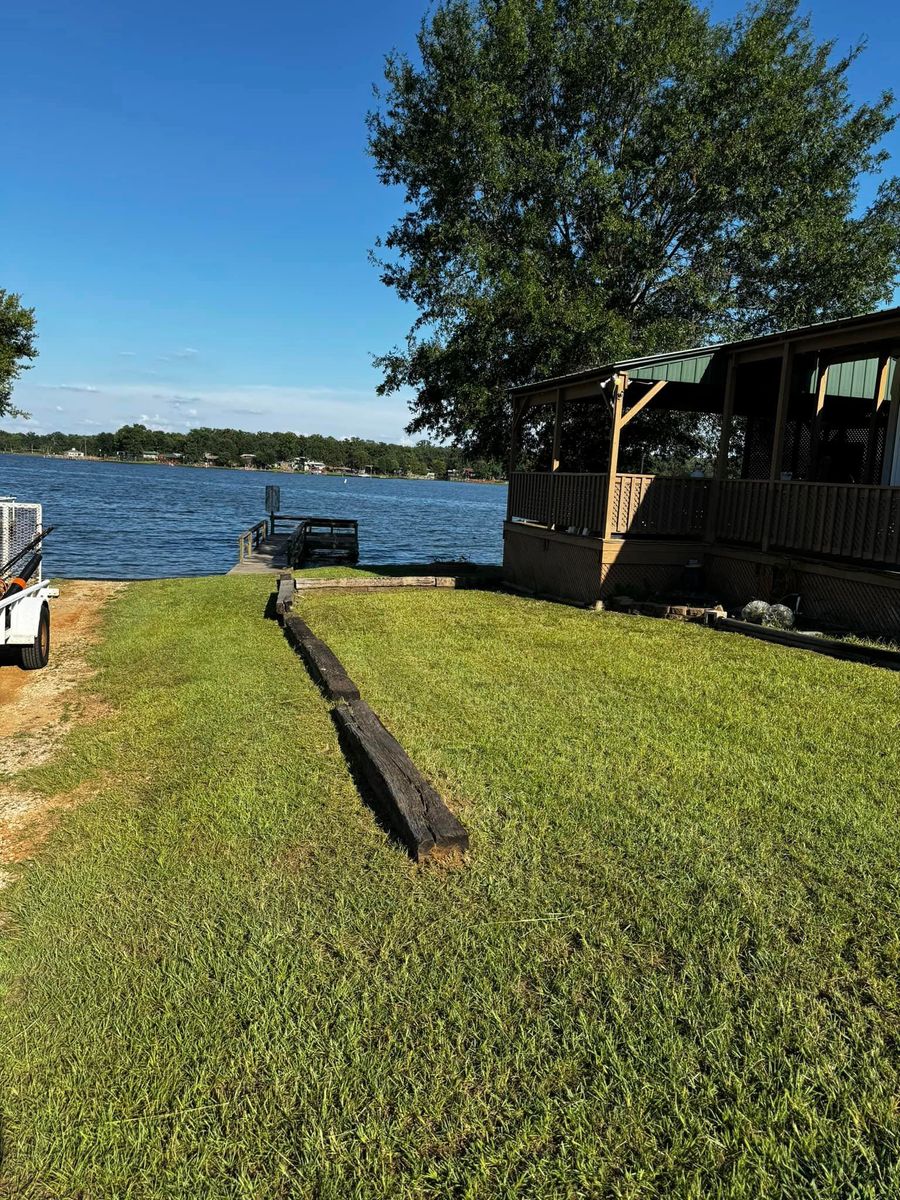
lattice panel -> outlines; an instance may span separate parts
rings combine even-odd
[[[504,576],[510,582],[537,593],[557,596],[588,604],[600,599],[600,542],[586,540],[583,546],[508,528],[504,531]]]
[[[0,567],[32,541],[42,528],[42,506],[38,504],[18,503],[10,499],[0,499]],[[17,560],[12,569],[13,573],[24,566],[32,555],[31,554]],[[41,582],[41,570],[40,565],[30,582]]]
[[[741,475],[745,479],[768,479],[770,474],[774,427],[772,418],[765,417],[748,417],[746,422],[743,465]]]
[[[786,425],[782,461],[782,471],[788,474],[794,479],[809,479],[812,465],[812,419],[797,418],[788,421]]]
[[[602,566],[602,576],[601,595],[605,600],[617,595],[628,595],[635,600],[648,599],[670,593],[682,583],[685,573],[685,564],[632,564],[612,563]]]
[[[707,589],[726,605],[742,605],[752,599],[771,600],[774,581],[771,567],[749,560],[708,555],[705,560],[704,569]]]
[[[773,602],[795,593],[800,594],[801,616],[807,621],[846,630],[891,637],[900,635],[900,588],[843,577],[828,575],[795,563],[776,565],[722,556],[708,555],[705,564],[707,588],[730,606],[742,605],[751,599],[762,599]]]
[[[900,636],[900,589],[844,578],[839,578],[799,570],[796,574],[797,588],[801,595],[801,612],[809,620],[828,622],[840,628],[881,636]]]

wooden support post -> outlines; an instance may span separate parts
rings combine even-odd
[[[762,550],[767,551],[771,537],[771,526],[774,512],[775,484],[780,481],[785,429],[792,388],[794,356],[794,345],[790,342],[786,342],[783,348],[779,389],[775,420],[767,497],[762,535]]]
[[[873,409],[870,421],[866,450],[863,478],[862,482],[867,484],[876,482],[875,477],[877,430],[882,408],[887,398],[887,388],[891,359],[889,355],[881,355],[879,359]]]
[[[615,499],[624,396],[627,385],[627,375],[616,375],[613,380],[613,405],[610,435],[610,447],[608,472],[601,526],[604,540],[609,540],[613,532]]]
[[[513,475],[516,469],[519,457],[521,436],[521,423],[524,411],[525,402],[516,397],[512,402],[513,407],[511,427],[508,473],[508,488],[507,521],[512,520],[513,482]]]
[[[710,544],[716,540],[716,527],[722,481],[726,478],[728,458],[733,422],[737,368],[735,359],[732,354],[727,362],[723,404],[722,423],[713,478],[709,493],[709,503],[706,520],[705,541]]]
[[[524,415],[524,407],[527,402],[517,398],[513,403],[513,413],[510,444],[509,475],[513,473],[517,467],[521,445],[521,426]]]
[[[891,387],[890,406],[881,481],[885,486],[900,484],[900,361],[894,358],[894,374]]]
[[[813,481],[817,480],[823,432],[823,414],[827,391],[829,367],[826,363],[823,367],[820,359],[819,366],[819,374],[816,395],[816,404],[812,432],[811,461],[810,476]]]
[[[553,440],[551,466],[551,471],[556,473],[559,469],[560,463],[560,424],[561,414],[562,390],[558,388],[554,410]]]
[[[292,573],[282,573],[279,577],[276,598],[276,616],[282,618],[292,610],[295,591],[295,580]]]

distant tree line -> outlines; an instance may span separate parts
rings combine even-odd
[[[302,458],[352,470],[370,469],[378,473],[446,476],[448,471],[470,471],[477,478],[499,478],[504,472],[500,463],[483,459],[472,460],[459,450],[422,441],[414,445],[402,445],[357,438],[338,439],[317,434],[303,435],[290,432],[249,432],[226,428],[197,428],[185,433],[156,431],[141,424],[130,424],[115,431],[87,435],[56,432],[46,434],[0,431],[0,450],[7,452],[65,454],[71,447],[93,457],[139,460],[146,454],[179,455],[182,462],[198,464],[213,461],[220,466],[240,466],[242,455],[253,455],[255,465],[266,468]]]

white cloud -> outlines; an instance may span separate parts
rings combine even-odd
[[[404,396],[378,397],[373,390],[309,386],[277,387],[266,385],[196,388],[188,393],[176,386],[168,389],[158,382],[109,384],[101,385],[40,383],[31,376],[16,387],[16,402],[34,414],[36,422],[60,409],[51,397],[60,390],[75,390],[91,395],[90,403],[81,406],[99,426],[112,431],[131,420],[165,429],[185,429],[200,424],[216,427],[245,428],[249,431],[301,430],[339,437],[357,436],[395,442],[407,439],[403,429],[410,416]],[[141,415],[127,417],[128,411]]]

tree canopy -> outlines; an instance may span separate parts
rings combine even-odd
[[[716,23],[693,0],[444,0],[420,29],[420,63],[393,52],[386,60],[386,84],[369,119],[370,147],[382,182],[403,188],[406,209],[375,250],[382,280],[419,311],[405,344],[379,356],[382,394],[410,386],[415,392],[410,433],[429,431],[481,453],[503,452],[508,385],[634,355],[765,332],[872,309],[890,299],[900,263],[900,180],[884,177],[861,205],[860,184],[881,174],[886,158],[880,142],[896,121],[890,92],[869,104],[852,104],[847,74],[861,47],[836,56],[834,42],[818,42],[794,0],[763,0],[729,21]]]
[[[6,415],[19,416],[26,415],[12,405],[12,387],[22,370],[27,368],[37,355],[34,310],[23,306],[19,295],[0,289],[0,416]]]
[[[144,454],[174,455],[187,464],[211,461],[220,466],[241,466],[241,455],[252,455],[255,466],[268,467],[302,458],[323,462],[328,467],[358,469],[365,467],[384,474],[402,473],[421,476],[433,471],[439,478],[451,471],[463,472],[469,467],[477,477],[495,477],[504,473],[502,463],[468,459],[460,450],[419,440],[416,445],[402,445],[358,438],[340,439],[319,434],[298,434],[294,432],[253,432],[224,428],[201,427],[182,432],[155,430],[139,423],[122,426],[114,432],[82,433],[0,432],[0,452],[65,454],[71,447],[90,456],[141,460]]]

